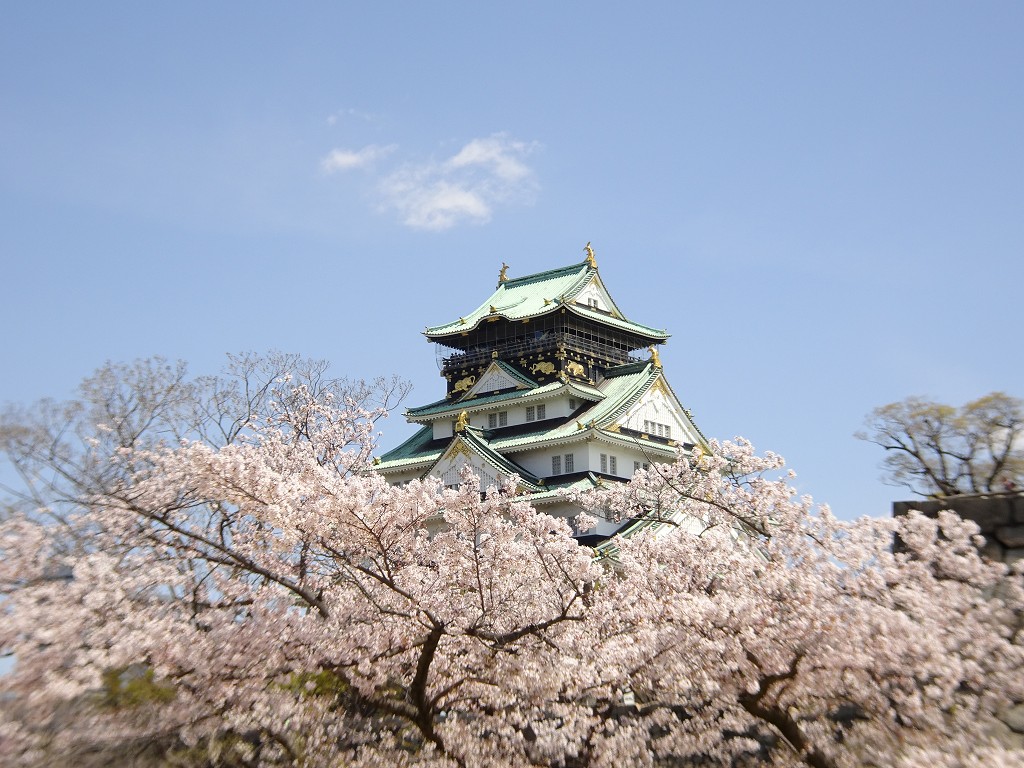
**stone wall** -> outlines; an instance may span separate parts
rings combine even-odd
[[[976,522],[985,541],[980,553],[989,558],[1009,563],[1024,559],[1024,492],[956,496],[937,499],[893,502],[893,516],[904,516],[911,510],[916,510],[935,518],[940,510],[949,509],[956,511],[961,517]]]

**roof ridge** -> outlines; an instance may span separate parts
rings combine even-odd
[[[508,288],[520,285],[524,285],[555,277],[565,276],[574,272],[578,272],[582,267],[591,268],[585,259],[583,262],[556,268],[515,278],[510,278],[500,285]]]

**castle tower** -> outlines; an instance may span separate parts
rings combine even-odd
[[[653,463],[673,461],[679,452],[706,442],[665,379],[657,347],[668,340],[667,332],[626,320],[602,282],[593,251],[588,243],[584,262],[523,277],[509,279],[503,264],[495,290],[479,307],[454,321],[426,329],[426,339],[445,348],[440,370],[447,383],[444,399],[405,411],[407,420],[423,426],[409,440],[376,460],[376,468],[393,484],[434,475],[450,486],[458,485],[463,467],[470,464],[484,487],[504,484],[511,475],[519,476],[519,488],[539,508],[555,516],[575,517],[580,511],[564,498],[562,490],[593,488],[603,483],[629,480],[634,472]],[[584,537],[589,544],[616,533],[621,525],[605,521]]]

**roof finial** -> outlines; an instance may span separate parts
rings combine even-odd
[[[499,280],[499,284],[508,281],[507,274],[506,275],[509,265],[503,262],[501,267],[498,280]]]
[[[459,415],[454,426],[454,430],[457,434],[463,432],[468,425],[469,421],[467,412],[464,409]]]
[[[593,248],[591,247],[591,243],[592,242],[588,241],[584,249],[587,255],[586,260],[591,268],[596,269],[597,265]]]
[[[648,350],[651,352],[651,356],[650,360],[654,367],[654,368],[661,369],[662,367],[659,354],[655,346],[651,345]]]

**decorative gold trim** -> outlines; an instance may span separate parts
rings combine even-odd
[[[469,424],[469,418],[467,413],[464,409],[458,417],[454,427],[455,433],[461,433]]]
[[[650,388],[651,393],[658,392],[668,397],[668,389],[663,379],[659,377]]]
[[[597,265],[595,255],[590,241],[588,241],[584,249],[586,256],[586,260],[590,268],[597,269]]]
[[[506,274],[509,267],[510,266],[502,261],[502,266],[500,270],[499,277],[499,283],[505,283],[508,279]]]
[[[605,427],[606,431],[612,432],[619,433],[621,429],[621,424],[616,423]]]
[[[443,457],[442,460],[452,460],[456,458],[460,455],[464,455],[468,458],[472,458],[472,452],[461,440],[454,443],[449,449]]]

